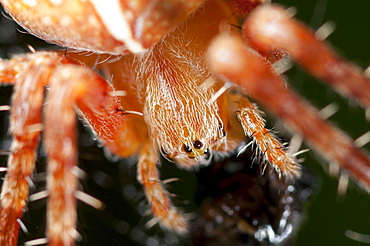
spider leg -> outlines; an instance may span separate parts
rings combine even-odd
[[[336,163],[351,174],[358,182],[368,189],[370,188],[370,159],[368,155],[354,145],[353,140],[339,129],[320,118],[317,111],[305,101],[289,89],[284,86],[281,77],[275,72],[270,63],[246,46],[244,42],[239,37],[224,33],[217,38],[211,45],[208,51],[208,61],[212,70],[237,84],[246,90],[250,96],[276,116],[283,120],[289,129],[302,135],[310,146],[330,163]]]
[[[155,217],[163,227],[168,228],[175,231],[179,233],[186,233],[188,229],[186,221],[183,214],[176,209],[169,198],[168,192],[165,189],[161,180],[160,181],[159,172],[157,168],[158,158],[158,153],[153,149],[151,141],[142,148],[140,154],[138,164],[138,180],[144,187],[145,194],[149,203],[151,207],[152,212]]]
[[[264,54],[269,53],[274,50],[283,50],[288,52],[291,58],[297,62],[310,73],[326,83],[332,87],[339,93],[346,97],[354,98],[363,108],[370,108],[370,80],[364,75],[362,70],[339,57],[331,48],[322,41],[315,37],[314,33],[302,24],[290,17],[285,10],[277,6],[271,5],[269,6],[265,5],[257,9],[246,20],[243,27],[243,33],[248,43],[251,47]]]
[[[260,115],[261,111],[252,103],[245,97],[241,97],[239,100],[239,109],[235,112],[244,130],[244,133],[255,141],[259,149],[263,154],[265,159],[270,163],[281,173],[287,177],[292,178],[300,176],[300,166],[296,161],[289,153],[285,151],[283,145],[279,141],[269,130],[265,128],[265,124],[264,120]]]
[[[0,245],[16,245],[18,236],[19,224],[17,220],[21,219],[28,195],[29,181],[35,165],[36,154],[36,150],[41,129],[41,111],[44,89],[41,81],[36,79],[41,77],[44,72],[37,69],[38,64],[29,64],[24,66],[23,73],[14,80],[15,74],[15,70],[14,64],[0,60],[0,80],[8,83],[15,82],[15,86],[12,101],[13,108],[18,110],[11,110],[10,123],[10,131],[13,135],[13,140],[8,161],[8,165],[7,174],[3,184],[1,196],[0,209]],[[34,80],[28,75],[33,74]],[[25,88],[29,90],[25,93]]]
[[[135,136],[125,118],[118,98],[113,96],[113,90],[107,82],[89,69],[66,57],[53,53],[44,53],[40,52],[16,58],[10,61],[1,61],[0,75],[5,74],[5,82],[14,81],[16,85],[13,99],[11,128],[14,138],[8,164],[9,168],[3,187],[1,205],[1,222],[0,237],[3,241],[0,245],[16,245],[19,226],[16,220],[21,218],[28,194],[28,185],[27,180],[31,174],[34,167],[38,135],[41,130],[40,126],[44,86],[51,85],[44,114],[44,133],[45,148],[48,155],[48,168],[47,187],[49,197],[47,219],[48,223],[47,236],[50,245],[73,245],[77,234],[75,229],[76,219],[75,194],[77,179],[75,172],[75,166],[77,162],[76,125],[76,106],[80,109],[82,114],[91,125],[93,129],[110,151],[123,156],[132,154],[137,151],[139,144],[127,145],[137,140],[131,141]],[[128,137],[127,141],[122,143],[122,138]],[[13,74],[13,79],[8,78]],[[18,100],[18,94],[22,97]],[[13,71],[9,68],[13,67]]]

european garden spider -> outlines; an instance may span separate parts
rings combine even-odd
[[[355,99],[366,109],[370,103],[370,83],[358,69],[344,62],[303,26],[291,19],[282,8],[267,3],[253,11],[246,20],[241,31],[233,10],[239,15],[247,15],[260,1],[241,1],[223,2],[217,1],[169,2],[165,1],[137,2],[112,1],[108,4],[101,1],[43,1],[39,0],[19,1],[2,0],[3,5],[14,19],[32,33],[46,40],[63,46],[114,55],[105,62],[98,65],[96,56],[72,53],[68,57],[58,53],[40,52],[15,57],[10,61],[0,60],[0,81],[15,84],[11,115],[11,131],[14,137],[1,197],[0,245],[16,245],[20,219],[27,200],[29,180],[33,169],[40,131],[44,130],[45,147],[48,155],[48,191],[41,194],[49,199],[47,241],[51,245],[72,245],[77,234],[74,228],[76,223],[75,203],[77,175],[76,167],[75,110],[81,115],[101,141],[112,153],[124,157],[139,153],[138,179],[143,185],[154,216],[162,226],[186,234],[187,224],[184,215],[173,206],[162,184],[156,167],[159,153],[184,168],[190,169],[200,164],[207,164],[214,154],[225,156],[244,142],[244,133],[255,141],[268,162],[281,174],[290,179],[300,176],[300,167],[293,158],[264,126],[258,110],[243,94],[246,93],[279,118],[293,131],[303,136],[307,143],[334,167],[338,165],[368,190],[370,180],[370,161],[367,155],[353,144],[352,140],[339,130],[323,120],[314,109],[285,87],[282,77],[270,66],[288,52],[290,56],[318,78],[325,80],[342,94]],[[41,117],[45,85],[49,87],[43,121]],[[240,38],[240,31],[248,44],[263,56],[252,51]],[[138,54],[132,56],[127,50]],[[105,79],[93,71],[98,71]]]

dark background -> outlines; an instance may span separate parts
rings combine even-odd
[[[130,160],[106,162],[101,148],[97,148],[90,134],[81,128],[80,145],[80,165],[88,174],[88,178],[80,182],[86,192],[102,200],[107,205],[107,210],[99,211],[80,203],[79,208],[81,212],[78,226],[84,237],[84,230],[94,235],[88,242],[82,241],[86,245],[121,245],[148,244],[152,245],[179,244],[179,239],[167,233],[162,233],[156,226],[148,232],[144,229],[144,225],[149,218],[145,216],[146,206],[139,186],[135,180],[135,160]],[[351,230],[356,232],[370,235],[370,196],[352,182],[347,193],[342,198],[337,195],[337,179],[329,176],[323,171],[328,169],[319,157],[311,152],[304,155],[305,159],[304,165],[308,167],[316,176],[317,192],[307,205],[308,210],[306,219],[298,232],[295,245],[367,245],[352,240],[345,236],[346,230]],[[352,61],[364,68],[370,65],[370,4],[368,0],[349,1],[339,0],[325,0],[309,1],[287,0],[285,1],[275,1],[287,6],[293,6],[298,9],[297,18],[316,29],[326,21],[333,21],[337,27],[335,31],[328,39],[337,51],[347,59]],[[352,102],[338,96],[331,90],[317,82],[300,69],[295,67],[286,73],[290,83],[315,105],[320,108],[324,107],[332,102],[336,102],[340,107],[340,111],[330,118],[334,123],[346,131],[352,138],[356,138],[369,130],[369,123],[365,121],[364,111]],[[0,56],[5,57],[13,53],[27,51],[25,44],[30,43],[36,48],[45,46],[31,39],[30,35],[20,36],[2,19],[0,23]],[[25,241],[43,236],[43,216],[32,211],[39,211],[44,205],[43,200],[29,204],[30,212],[25,215],[25,222],[31,233],[23,233],[21,239]],[[184,184],[180,182],[174,183],[173,191],[180,192],[182,196],[191,198],[196,186],[196,178],[194,174],[176,170],[172,165],[166,165],[162,168],[163,176],[175,177],[182,175],[183,179],[190,180],[184,191],[180,191]],[[6,104],[11,92],[11,87],[2,87],[0,93],[0,104]],[[1,133],[7,132],[7,114],[0,112],[1,126]],[[41,150],[38,162],[38,172],[42,172],[45,166]],[[4,136],[1,143],[0,149],[7,149],[10,141]],[[0,164],[5,165],[6,157],[2,156]],[[39,187],[43,188],[43,179],[40,177]],[[190,201],[189,210],[194,205]],[[275,123],[270,123],[271,128]]]

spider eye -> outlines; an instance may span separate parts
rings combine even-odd
[[[193,144],[194,148],[199,149],[201,149],[203,147],[203,143],[197,140],[193,142]]]
[[[192,152],[192,150],[188,145],[184,144],[183,148],[185,152],[190,153]]]

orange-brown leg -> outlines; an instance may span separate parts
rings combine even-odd
[[[334,163],[338,164],[347,171],[366,188],[370,189],[370,160],[369,156],[353,144],[353,140],[337,128],[320,118],[316,110],[306,102],[290,90],[283,85],[281,77],[274,70],[266,60],[247,47],[240,37],[234,36],[227,34],[223,34],[216,39],[210,47],[208,53],[208,61],[213,71],[222,75],[242,87],[250,96],[256,100],[267,109],[285,122],[289,129],[302,135],[310,146],[323,156],[330,163]],[[272,25],[270,30],[274,30]]]
[[[41,111],[44,89],[42,85],[38,85],[28,74],[32,74],[34,78],[42,76],[43,71],[38,70],[37,64],[30,64],[23,66],[24,73],[15,79],[14,65],[4,61],[0,61],[0,80],[8,83],[15,82],[15,86],[12,101],[13,110],[11,111],[10,124],[10,131],[13,136],[8,163],[7,175],[4,181],[2,189],[0,205],[0,246],[11,245],[16,245],[23,210],[25,206],[28,195],[28,189],[36,158],[36,150],[41,129]]]
[[[121,142],[123,137],[128,137],[128,142],[138,143],[135,139],[135,133],[129,131],[129,126],[122,113],[122,108],[117,98],[112,96],[113,91],[107,82],[89,69],[84,67],[65,57],[52,53],[35,53],[30,55],[16,58],[10,61],[1,61],[0,72],[0,81],[8,82],[13,81],[16,85],[12,108],[12,130],[15,139],[13,143],[8,165],[9,170],[3,186],[1,205],[1,224],[0,233],[1,245],[15,245],[19,227],[17,220],[21,219],[23,209],[26,204],[28,189],[27,181],[33,169],[38,134],[41,129],[40,124],[44,85],[50,84],[50,90],[44,115],[45,131],[45,146],[48,156],[48,192],[49,196],[48,213],[48,229],[47,234],[50,245],[73,245],[76,236],[75,225],[76,221],[75,192],[77,180],[74,170],[77,158],[75,132],[76,119],[75,112],[75,106],[79,107],[103,143],[114,153],[123,155],[130,154],[138,148],[139,144],[134,144],[127,149]],[[19,100],[17,94],[23,97]],[[24,164],[28,168],[21,168]],[[38,93],[33,93],[34,89]]]
[[[183,214],[176,209],[173,205],[169,197],[168,191],[166,191],[161,180],[160,181],[159,172],[157,168],[158,160],[158,153],[154,150],[151,141],[145,144],[140,153],[138,165],[138,180],[143,184],[146,197],[149,203],[154,216],[155,216],[154,220],[157,220],[162,226],[166,228],[171,229],[181,234],[186,233],[188,229],[186,221]]]
[[[235,112],[243,128],[246,135],[254,140],[259,150],[263,155],[265,160],[272,164],[278,172],[291,179],[293,179],[300,176],[300,167],[293,156],[290,155],[279,141],[269,130],[265,128],[265,124],[264,120],[260,115],[260,110],[252,103],[245,97],[241,97],[238,102],[239,102],[239,109]]]
[[[363,71],[357,67],[344,60],[331,50],[329,46],[322,41],[317,39],[312,31],[302,24],[290,17],[288,13],[283,9],[277,6],[271,5],[265,5],[256,9],[246,20],[243,27],[243,33],[249,45],[253,48],[265,54],[277,49],[282,49],[288,52],[291,58],[304,67],[308,72],[327,83],[344,96],[357,100],[359,104],[365,108],[370,108],[370,80],[364,76]]]

